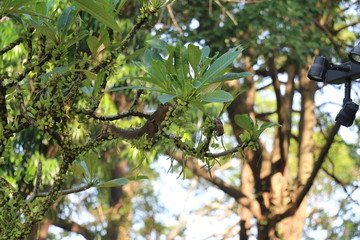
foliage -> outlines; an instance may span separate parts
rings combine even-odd
[[[183,45],[179,40],[174,47],[161,40],[153,39],[147,41],[149,47],[143,48],[143,42],[136,51],[130,47],[140,30],[158,11],[171,2],[159,0],[145,1],[139,8],[140,14],[126,35],[118,14],[123,10],[126,1],[84,0],[66,1],[5,1],[0,3],[0,16],[4,37],[1,43],[0,102],[0,136],[1,172],[0,185],[1,205],[0,209],[1,239],[24,239],[33,231],[36,224],[44,218],[51,207],[62,195],[79,192],[95,186],[100,192],[104,188],[117,188],[131,184],[135,180],[148,179],[143,175],[113,177],[108,173],[102,173],[99,164],[108,148],[125,148],[131,162],[135,165],[137,159],[147,159],[175,148],[190,156],[202,159],[211,168],[210,160],[244,150],[251,141],[255,142],[263,130],[276,124],[267,124],[247,130],[252,137],[247,141],[223,152],[211,153],[213,140],[223,135],[222,123],[219,118],[229,104],[241,91],[230,93],[221,89],[223,81],[251,77],[250,73],[228,73],[228,66],[242,53],[240,48],[234,48],[219,57],[209,57],[210,47],[201,48],[193,44]],[[146,74],[142,77],[127,77],[128,80],[138,79],[144,86],[123,86],[125,82],[117,81],[120,75],[116,70],[138,55],[143,55],[143,64],[137,64]],[[134,102],[127,111],[113,115],[107,115],[112,107],[106,105],[121,89],[125,91],[119,94]],[[134,111],[142,93],[135,95],[130,90],[150,90],[147,107],[155,105],[158,109],[152,114]],[[138,117],[145,120],[124,121],[130,125],[135,122],[143,124],[143,128],[130,128],[118,122],[116,126],[107,122],[123,119],[127,117]],[[186,117],[190,105],[202,110],[194,113],[193,124]],[[209,114],[207,103],[218,104],[219,114]],[[162,104],[155,102],[151,94],[152,90],[162,94],[156,97]],[[117,112],[121,107],[116,106],[111,110]],[[140,135],[131,135],[140,131],[145,131]],[[61,218],[60,212],[56,218]],[[127,133],[122,135],[117,132]]]

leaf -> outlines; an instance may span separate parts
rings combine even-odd
[[[139,56],[143,56],[144,54],[144,50],[145,52],[146,48],[141,48],[137,50],[124,58],[124,62],[125,61],[129,59],[133,59]]]
[[[53,70],[53,72],[60,74],[63,74],[69,70],[69,67],[67,66],[63,66],[61,67],[55,67]]]
[[[277,123],[271,122],[266,122],[262,124],[258,130],[254,131],[254,140],[257,140],[263,131],[267,129],[267,128],[276,127],[280,127],[281,125]]]
[[[177,77],[181,86],[182,86],[186,85],[184,84],[187,78],[187,74],[189,73],[188,58],[188,54],[187,50],[182,44],[180,41],[178,41],[175,48],[174,57],[174,63],[177,75]]]
[[[58,27],[59,33],[60,31],[62,35],[66,35],[66,33],[72,19],[72,17],[73,11],[77,8],[74,6],[70,6],[65,9],[59,18],[58,23]]]
[[[121,10],[123,6],[126,2],[128,0],[121,0],[121,1],[118,5],[118,9],[116,11],[116,15],[118,15],[118,14]]]
[[[162,94],[164,95],[161,95],[157,97],[160,102],[164,104],[165,103],[170,101],[176,97],[176,95],[166,94]]]
[[[145,41],[153,48],[159,49],[163,51],[165,51],[163,52],[167,54],[170,52],[166,49],[166,45],[167,45],[165,41],[161,39],[158,39],[154,38],[156,39],[152,39]]]
[[[91,179],[91,175],[85,162],[83,161],[74,160],[72,167],[74,172],[85,177],[86,180],[90,180]]]
[[[115,187],[122,186],[129,183],[130,181],[134,181],[148,179],[148,177],[143,175],[138,175],[140,176],[135,176],[124,178],[119,178],[110,180],[106,182],[102,182],[96,185],[96,187]]]
[[[192,44],[189,44],[188,47],[188,54],[189,62],[192,68],[197,75],[198,67],[198,66],[200,62],[202,55],[202,53],[199,47]]]
[[[96,185],[96,187],[107,187],[105,188],[111,187],[115,187],[122,186],[129,183],[129,180],[126,178],[116,178],[118,179],[113,179],[106,182],[103,182]]]
[[[202,48],[201,51],[202,52],[201,61],[199,62],[203,63],[205,60],[206,59],[207,59],[210,53],[210,49],[209,46],[206,46]]]
[[[56,67],[50,72],[42,74],[39,77],[40,80],[41,78],[41,83],[44,83],[49,80],[50,77],[55,73],[59,74],[59,75],[63,74],[69,70],[69,67],[67,66],[64,66],[60,67]]]
[[[97,54],[97,52],[99,44],[99,40],[94,36],[89,36],[86,40],[88,46],[93,56],[96,56]]]
[[[251,77],[254,75],[251,73],[246,72],[242,72],[240,73],[231,73],[223,75],[209,82],[211,82],[211,83],[227,81],[246,77]]]
[[[122,90],[127,89],[144,90],[153,90],[155,91],[159,89],[149,87],[139,86],[126,86],[124,87],[113,88],[109,91],[112,92],[118,91]]]
[[[167,71],[172,74],[176,74],[176,70],[174,64],[174,56],[175,48],[173,46],[169,45],[166,46],[166,47],[169,52],[169,55],[167,59],[165,64],[166,66]]]
[[[74,69],[74,71],[81,72],[83,72],[86,76],[88,78],[92,80],[97,80],[97,75],[95,73],[88,70],[80,69]]]
[[[228,102],[233,100],[233,96],[229,93],[223,90],[215,90],[215,91],[204,94],[197,98],[199,100],[200,100],[208,102]]]
[[[93,87],[90,87],[90,88],[83,86],[85,87],[81,87],[81,90],[89,97],[91,97],[93,92]]]
[[[197,80],[195,80],[192,85],[195,89],[199,88],[202,84],[203,83]]]
[[[147,70],[150,71],[151,71],[152,63],[155,60],[163,60],[159,54],[149,49],[146,49],[144,55],[144,62]]]
[[[128,177],[126,178],[130,181],[134,181],[139,180],[149,179],[148,176],[143,175],[139,175],[137,176]]]
[[[28,22],[38,31],[42,34],[48,38],[46,39],[52,40],[50,41],[56,42],[56,36],[53,29],[48,26],[44,25],[41,25],[33,21]]]
[[[201,78],[200,81],[204,83],[210,81],[212,81],[216,76],[219,73],[234,61],[241,52],[242,51],[238,51],[232,52],[230,51],[221,56],[206,70],[204,74]]]
[[[107,12],[92,0],[74,0],[81,8],[93,16],[108,27],[118,32],[122,32],[120,28],[114,19],[112,15]]]
[[[240,115],[235,115],[235,117],[234,119],[236,124],[245,130],[249,131],[253,131],[254,129],[254,123],[253,121],[248,114],[244,114]]]
[[[152,73],[158,77],[163,84],[164,85],[168,82],[167,77],[165,65],[163,61],[164,60],[154,60],[151,65],[152,67]]]
[[[77,42],[78,42],[82,39],[88,35],[89,34],[84,32],[79,34],[78,34],[73,38],[72,38],[67,42],[64,44],[64,48],[66,49],[70,47]]]

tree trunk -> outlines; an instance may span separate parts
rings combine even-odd
[[[126,186],[116,187],[111,188],[109,203],[112,209],[107,217],[108,223],[107,229],[107,233],[105,238],[111,240],[123,240],[130,239],[131,217],[131,188],[127,184]],[[114,168],[112,171],[112,179],[124,177],[126,172],[127,164],[127,160],[121,160]]]

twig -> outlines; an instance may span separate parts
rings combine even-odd
[[[8,46],[1,50],[0,51],[0,56],[4,54],[12,49],[18,45],[23,41],[24,41],[24,38],[20,37],[14,41],[8,45]]]
[[[232,14],[222,5],[220,1],[216,0],[214,0],[218,5],[228,16],[234,24],[236,26],[238,26],[238,23]]]
[[[129,107],[129,111],[132,111],[134,108],[138,103],[141,96],[144,91],[145,90],[138,90],[135,97],[133,102],[130,108]]]
[[[29,203],[30,201],[30,203],[34,200],[37,193],[39,189],[41,183],[42,171],[42,163],[43,162],[39,161],[39,164],[38,164],[36,177],[35,184],[34,188],[33,193],[28,200]]]
[[[88,183],[88,184],[73,188],[59,191],[59,194],[62,195],[66,195],[79,192],[84,191],[94,186],[93,183]],[[42,193],[38,193],[37,192],[36,197],[45,197],[50,193],[48,192],[43,192]]]
[[[179,32],[181,36],[183,36],[183,32],[181,28],[178,24],[175,18],[174,14],[172,10],[172,7],[169,5],[167,5],[167,8],[171,19],[172,19],[174,26]]]
[[[351,196],[351,193],[349,193],[345,185],[347,184],[343,182],[340,179],[335,176],[335,174],[329,172],[326,168],[322,167],[321,169],[330,177],[338,184],[342,187],[344,191],[347,195],[347,196],[350,200],[352,202],[360,206],[360,205],[359,201],[354,200]],[[357,188],[356,185],[355,188]]]
[[[186,151],[184,152],[192,153],[194,157],[195,156],[197,155],[197,150],[194,148],[189,147],[187,144],[181,141],[181,138],[171,134],[164,132],[162,132],[162,135],[167,138],[173,140],[176,146],[180,149]],[[212,158],[216,158],[225,156],[233,154],[242,150],[247,147],[247,144],[245,143],[237,145],[237,146],[225,151],[218,153],[205,152],[204,157]]]

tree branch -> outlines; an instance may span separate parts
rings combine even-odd
[[[152,115],[136,111],[131,110],[126,112],[120,113],[115,115],[103,116],[95,113],[90,110],[87,110],[80,112],[90,116],[95,119],[103,121],[112,121],[134,116],[138,117],[142,117],[148,119]]]
[[[90,230],[71,220],[69,220],[63,219],[57,216],[55,218],[50,220],[51,224],[55,226],[59,227],[67,231],[77,233],[81,235],[86,239],[88,240],[92,240],[94,239],[94,235]]]
[[[289,216],[293,215],[294,212],[298,209],[306,195],[307,195],[311,187],[314,183],[314,181],[322,165],[325,160],[333,142],[336,135],[340,127],[340,125],[337,121],[331,130],[326,142],[322,149],[318,158],[318,159],[315,164],[312,172],[310,176],[304,186],[297,195],[295,202],[283,213],[278,215],[277,218],[283,219]]]
[[[77,187],[76,187],[69,189],[59,191],[59,194],[62,195],[67,195],[69,194],[81,192],[86,190],[94,186],[94,184],[92,183],[88,183],[88,184]],[[36,193],[35,197],[45,197],[50,193],[48,192],[43,192],[39,193]]]
[[[39,164],[38,164],[36,177],[35,184],[34,188],[33,193],[30,197],[28,201],[28,202],[32,202],[35,198],[39,189],[41,183],[42,171],[42,163],[39,159]]]
[[[193,159],[188,157],[185,161],[180,154],[174,154],[169,151],[168,150],[167,154],[177,161],[180,164],[191,170],[195,175],[204,179],[211,183],[221,190],[225,193],[232,197],[241,205],[249,210],[256,218],[260,220],[264,219],[260,211],[258,202],[254,199],[249,198],[244,194],[236,188],[232,186],[220,178],[215,176],[210,176],[209,172],[202,169]]]
[[[352,198],[351,195],[351,193],[349,193],[345,185],[349,185],[347,184],[342,181],[337,177],[336,178],[335,174],[329,172],[326,168],[322,167],[321,169],[330,177],[338,184],[342,187],[347,196],[350,200],[352,202],[355,204],[360,206],[360,203]],[[357,188],[356,186],[355,188]]]

